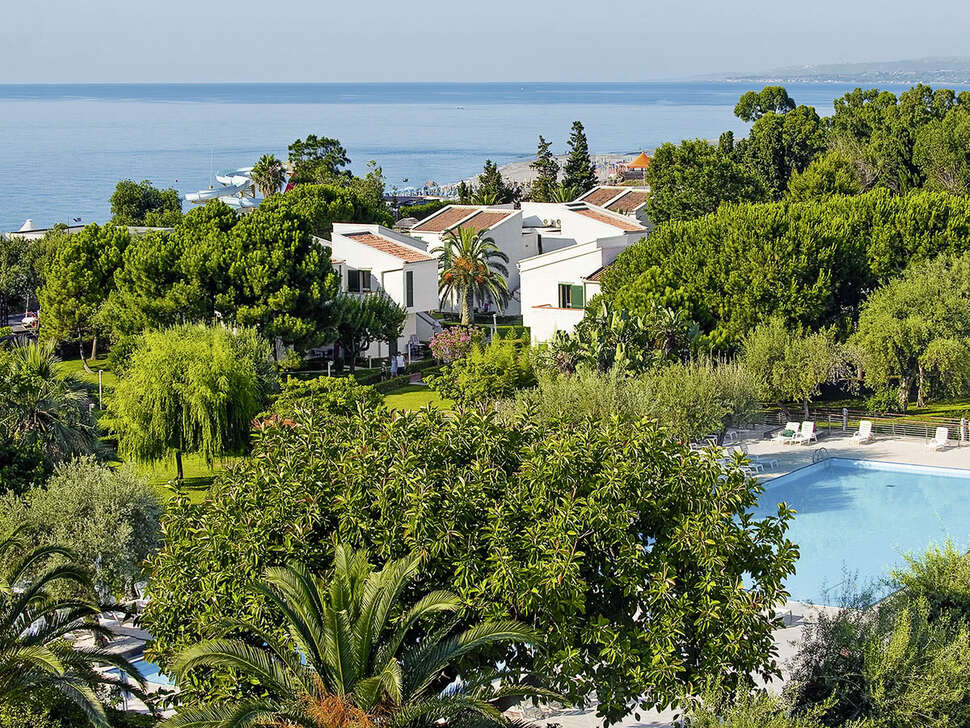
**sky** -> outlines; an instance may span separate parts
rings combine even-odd
[[[894,60],[936,56],[967,55],[965,39],[970,27],[970,2],[960,0],[814,0],[810,3],[787,0],[490,0],[479,2],[457,0],[166,0],[4,0],[0,28],[0,83],[192,82],[515,81],[632,81],[687,78],[726,72],[756,72],[789,65]]]

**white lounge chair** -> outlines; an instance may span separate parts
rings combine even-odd
[[[872,421],[866,420],[862,420],[859,424],[859,430],[851,436],[851,441],[857,444],[860,444],[872,441],[873,437],[872,430],[873,425]]]
[[[799,432],[792,440],[793,443],[800,444],[811,442],[813,440],[817,441],[817,437],[814,430],[815,426],[815,421],[806,421],[801,423],[801,428]]]
[[[745,457],[750,461],[752,466],[764,470],[765,466],[769,466],[773,468],[777,467],[779,461],[775,458],[770,456],[752,455],[745,444],[738,447]]]
[[[947,427],[937,427],[935,433],[934,438],[927,443],[927,448],[935,450],[942,450],[948,445],[949,435]]]
[[[798,422],[788,422],[783,430],[774,436],[774,440],[787,444],[794,442],[794,438],[799,434],[800,426]]]

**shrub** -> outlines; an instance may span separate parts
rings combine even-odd
[[[446,328],[432,337],[430,347],[435,360],[446,363],[451,363],[467,356],[476,344],[482,341],[482,331],[474,327],[453,326]]]
[[[285,418],[294,415],[297,408],[309,406],[346,417],[355,414],[361,406],[369,411],[382,406],[383,399],[374,387],[361,385],[349,377],[321,377],[307,381],[290,378],[284,384],[281,392],[272,408],[272,414]]]
[[[959,550],[948,540],[942,548],[932,546],[923,556],[906,555],[907,568],[894,570],[891,575],[895,585],[904,588],[911,598],[924,598],[930,606],[930,619],[946,618],[959,619],[970,625],[970,554]]]
[[[466,357],[455,362],[441,371],[439,375],[428,377],[428,385],[447,399],[460,403],[468,404],[484,402],[510,397],[518,390],[536,385],[535,373],[529,348],[496,338],[483,348],[475,347]]]

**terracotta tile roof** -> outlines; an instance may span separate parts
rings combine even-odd
[[[608,209],[614,212],[630,214],[646,202],[648,193],[644,191],[631,190],[607,206]]]
[[[608,202],[622,192],[622,188],[614,187],[605,187],[601,186],[595,188],[584,195],[579,197],[577,201],[587,202],[594,205],[603,206]]]
[[[490,211],[482,210],[466,221],[462,222],[459,227],[471,229],[477,232],[488,229],[512,215],[512,211]]]
[[[474,212],[476,208],[462,207],[452,207],[445,208],[440,212],[426,219],[411,229],[420,232],[443,232],[452,227],[461,220]]]
[[[641,225],[625,220],[620,220],[611,216],[589,209],[574,210],[579,214],[584,216],[613,226],[619,229],[629,232],[636,232],[646,230]]]
[[[602,266],[595,271],[584,279],[585,280],[591,282],[599,282],[603,273],[612,263],[611,263],[604,266]]]
[[[406,262],[420,262],[434,259],[423,251],[400,243],[396,241],[368,232],[348,234],[344,236],[353,240],[394,256]]]

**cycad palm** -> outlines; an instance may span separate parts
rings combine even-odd
[[[73,648],[64,638],[68,633],[77,630],[86,630],[110,639],[113,634],[95,621],[99,611],[93,599],[80,598],[53,600],[48,595],[48,588],[56,582],[71,582],[83,592],[94,593],[89,574],[72,562],[51,566],[51,559],[59,557],[71,559],[71,553],[58,547],[36,548],[17,558],[15,552],[22,550],[23,543],[18,532],[0,541],[0,562],[13,564],[0,573],[0,704],[10,704],[32,698],[46,691],[57,692],[80,707],[94,725],[107,727],[108,721],[95,689],[101,685],[120,685],[120,680],[97,673],[96,666],[113,666],[143,684],[140,674],[124,658],[99,650]]]
[[[31,343],[0,354],[0,430],[4,430],[16,439],[32,439],[39,443],[47,457],[56,461],[94,452],[97,446],[97,432],[88,408],[88,397],[84,386],[72,377],[58,371],[52,345]]]
[[[254,184],[264,197],[269,197],[279,192],[285,180],[285,173],[282,162],[273,155],[262,155],[255,164],[250,174]]]
[[[433,725],[436,721],[472,717],[494,723],[506,722],[492,701],[507,697],[552,695],[540,689],[519,685],[495,689],[490,684],[501,676],[493,668],[482,670],[457,689],[443,692],[442,677],[446,669],[469,654],[496,645],[534,641],[534,633],[519,623],[511,621],[484,622],[455,635],[448,626],[424,633],[415,641],[415,630],[435,614],[458,611],[459,602],[452,593],[440,591],[427,594],[406,610],[399,605],[400,596],[419,568],[420,558],[412,557],[388,563],[382,570],[374,572],[363,553],[337,546],[333,578],[326,582],[298,565],[266,570],[264,583],[255,588],[285,617],[288,641],[250,624],[238,621],[225,626],[250,633],[266,646],[258,648],[240,640],[216,639],[203,642],[180,654],[172,666],[179,677],[197,666],[233,668],[263,687],[270,696],[262,700],[185,709],[165,723],[166,728],[237,728],[254,725],[329,726],[319,715],[341,712],[341,724],[402,726]],[[345,711],[333,711],[334,704],[347,706]]]
[[[509,260],[508,256],[500,250],[492,239],[469,228],[460,227],[448,231],[442,239],[442,245],[430,251],[439,255],[439,292],[442,296],[452,298],[457,297],[461,307],[461,323],[466,326],[472,324],[472,307],[475,298],[491,298],[501,310],[508,298],[508,271],[505,265]]]

